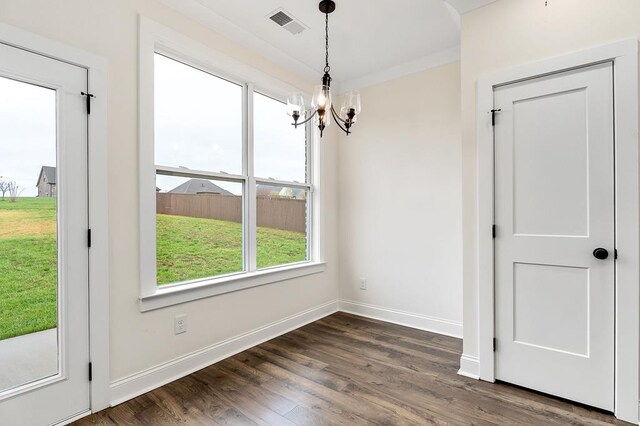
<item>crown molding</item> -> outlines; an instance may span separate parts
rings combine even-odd
[[[443,0],[447,3],[454,7],[458,12],[461,15],[471,11],[482,7],[489,4],[494,2],[498,0]]]
[[[340,83],[340,88],[351,89],[359,89],[379,84],[384,82],[394,80],[409,75],[451,63],[456,62],[460,60],[460,46],[456,46],[446,50],[429,55],[419,59],[372,73],[365,76]]]
[[[447,1],[445,0],[444,5],[450,15],[452,20],[456,26],[456,27],[459,33],[461,30],[461,16],[460,12]]]

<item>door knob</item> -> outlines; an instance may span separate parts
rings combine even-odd
[[[609,254],[607,250],[603,248],[597,248],[593,251],[593,255],[596,259],[603,260],[604,260],[608,258]]]

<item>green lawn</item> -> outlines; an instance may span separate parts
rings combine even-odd
[[[238,223],[209,219],[163,215],[158,214],[157,219],[157,276],[159,285],[243,271],[242,255],[242,226]],[[258,268],[303,261],[306,257],[306,234],[269,228],[257,228],[257,258]]]
[[[56,273],[55,198],[17,198],[15,203],[0,200],[0,289],[0,340],[7,338],[56,327]],[[157,215],[158,283],[161,285],[181,281],[242,271],[242,229],[240,224],[217,220],[163,215]],[[306,258],[306,239],[304,234],[268,228],[257,228],[257,260],[259,268],[301,261]]]
[[[56,274],[55,199],[48,198],[18,198],[14,204],[7,200],[0,202],[0,339],[6,338],[56,327]]]

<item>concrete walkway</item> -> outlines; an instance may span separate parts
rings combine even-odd
[[[57,374],[58,370],[57,328],[52,329],[3,340],[0,340],[0,392]]]

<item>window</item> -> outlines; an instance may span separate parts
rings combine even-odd
[[[156,252],[157,282],[159,286],[175,283],[241,272],[243,271],[243,246],[242,183],[228,182],[198,178],[189,178],[158,175],[157,180]]]
[[[241,86],[157,53],[154,66],[155,86],[154,111],[156,186],[156,278],[159,286],[241,272],[245,271],[243,245],[243,197],[246,177],[242,176],[243,120],[242,106],[243,90]],[[225,174],[225,182],[219,179],[220,174]]]
[[[314,135],[311,128],[292,128],[283,100],[292,88],[242,64],[200,46],[186,45],[187,41],[164,27],[145,21],[141,23],[140,106],[140,129],[141,307],[143,311],[186,301],[322,271],[324,267],[314,246],[314,191],[311,141]],[[161,43],[147,32],[164,31]],[[220,68],[238,71],[231,79]],[[172,36],[182,44],[170,45]]]
[[[256,92],[253,99],[255,164],[257,205],[256,215],[258,228],[256,237],[257,265],[259,269],[307,260],[309,255],[308,250],[308,194],[310,186],[306,184],[307,180],[307,167],[306,133],[293,127],[286,113],[286,104]],[[280,183],[274,184],[275,179]]]
[[[155,163],[159,165],[236,174],[242,174],[242,98],[243,87],[185,64],[156,53],[155,58],[155,102],[154,106],[155,144]]]
[[[307,173],[306,166],[306,134],[301,128],[296,129],[291,125],[292,119],[287,115],[286,104],[256,92],[253,99],[254,109],[254,138],[255,160],[255,176],[263,178],[267,178],[300,183],[306,182]]]
[[[308,200],[308,189],[260,184],[257,187],[257,231],[256,235],[257,267],[261,269],[308,260],[307,218]]]

